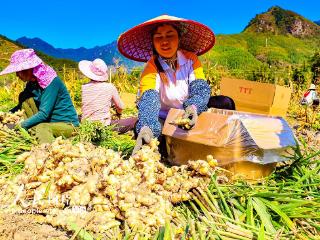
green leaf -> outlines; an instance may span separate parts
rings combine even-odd
[[[94,240],[94,239],[88,232],[83,229],[82,229],[74,223],[69,223],[69,224],[71,228],[74,232],[78,232],[76,236],[78,239],[83,240]]]
[[[164,240],[165,233],[165,229],[163,226],[161,228],[160,226],[159,233],[157,240]]]
[[[185,240],[187,237],[187,235],[189,231],[189,225],[188,223],[185,229],[182,238],[181,236],[181,240]]]
[[[265,227],[268,232],[273,234],[276,233],[276,229],[274,227],[272,223],[271,216],[268,212],[266,207],[262,201],[260,199],[256,198],[252,198],[252,201],[253,207],[257,213],[260,218],[262,223]]]
[[[298,184],[300,184],[311,176],[314,175],[316,175],[320,169],[320,164],[319,166],[315,168],[312,170],[307,171],[305,175],[300,178],[297,183]]]
[[[171,238],[171,231],[170,220],[166,219],[165,224],[164,239],[165,240],[170,240]]]
[[[260,227],[259,234],[258,235],[258,239],[256,240],[265,240],[265,236],[264,225],[263,222]]]
[[[231,218],[234,219],[234,217],[227,203],[223,194],[220,189],[216,180],[216,178],[213,174],[211,178],[212,181],[211,181],[215,187],[217,191],[220,198],[221,198],[222,204],[224,208],[226,211],[226,215]]]
[[[47,185],[45,191],[45,192],[42,197],[42,199],[47,199],[48,197],[49,192],[52,184],[53,182],[54,181],[50,181]]]
[[[198,234],[199,232],[199,236],[200,240],[205,240],[205,233],[202,228],[201,224],[198,220],[196,223],[197,229]]]
[[[290,229],[294,231],[296,229],[295,225],[288,216],[275,205],[273,204],[269,201],[265,199],[259,198],[259,200],[260,200],[269,208],[273,211],[277,213],[287,225]]]
[[[246,217],[246,223],[249,225],[254,226],[253,208],[252,202],[252,198],[250,197],[249,197],[247,202]]]

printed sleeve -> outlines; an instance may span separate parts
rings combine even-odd
[[[189,85],[189,98],[183,103],[183,107],[185,108],[191,105],[192,105],[196,106],[198,115],[202,112],[207,110],[207,106],[210,96],[211,90],[209,84],[204,80],[199,79],[192,81]]]
[[[153,133],[154,137],[159,137],[161,133],[161,125],[159,121],[160,101],[160,97],[158,92],[154,90],[148,90],[144,92],[139,101],[138,106],[139,111],[138,116],[138,120],[136,126],[136,132],[139,133],[142,127],[147,126],[150,128]]]

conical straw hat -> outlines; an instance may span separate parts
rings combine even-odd
[[[161,16],[154,18],[136,26],[125,32],[126,33],[121,34],[118,40],[118,48],[121,54],[128,58],[136,61],[145,62],[149,60],[153,53],[152,50],[152,39],[151,32],[157,25],[166,23],[173,24],[180,32],[180,48],[189,51],[193,52],[198,55],[202,55],[208,51],[214,46],[215,42],[215,36],[209,27],[198,22],[167,15],[161,15]]]

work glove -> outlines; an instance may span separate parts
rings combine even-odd
[[[198,117],[197,110],[195,106],[193,105],[191,105],[187,107],[186,106],[185,111],[182,117],[182,118],[186,119],[185,118],[191,119],[190,120],[189,124],[191,128],[190,129],[195,126]]]
[[[136,144],[133,150],[132,155],[134,155],[141,149],[142,145],[147,144],[149,144],[151,141],[153,137],[154,139],[153,133],[149,127],[145,126],[143,126],[140,131],[137,138],[136,143]]]

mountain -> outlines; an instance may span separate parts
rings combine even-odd
[[[318,25],[320,25],[320,20],[314,22]]]
[[[17,50],[25,48],[26,47],[2,35],[0,35],[0,70],[2,69],[9,64],[10,58],[13,52]],[[37,51],[37,53],[41,59],[43,59],[45,62],[59,71],[60,70],[65,66],[69,68],[75,68],[77,67],[77,63],[71,60],[67,59],[60,59],[47,55],[40,51]]]
[[[56,48],[39,38],[31,38],[23,37],[16,40],[16,41],[25,46],[36,49],[56,58],[63,58],[70,59],[74,61],[78,62],[82,60],[93,60],[97,58],[101,58],[109,65],[113,65],[114,63],[113,59],[115,58],[120,60],[119,64],[123,64],[130,68],[137,66],[141,66],[143,64],[133,61],[129,60],[122,56],[119,52],[117,48],[117,42],[113,41],[112,43],[101,46],[97,46],[93,48],[85,48],[83,47],[75,49],[70,49]]]
[[[292,69],[306,67],[314,53],[319,50],[320,42],[319,26],[299,15],[290,11],[284,10],[278,7],[272,7],[266,12],[258,15],[252,19],[244,31],[238,34],[221,34],[216,36],[216,45],[207,53],[200,57],[205,71],[209,80],[215,81],[223,75],[230,75],[255,80],[260,78],[259,74],[263,74],[265,79],[268,72],[277,75],[277,79],[286,79],[287,82],[291,77]],[[25,44],[54,56],[69,58],[77,56],[76,61],[83,59],[93,59],[97,57],[104,58],[108,64],[113,64],[112,58],[115,56],[123,61],[119,63],[126,63],[125,59],[117,52],[116,42],[103,46],[90,49],[81,48],[77,49],[58,49],[45,42],[40,39],[30,39],[33,41],[27,42],[28,38],[22,38],[21,42]],[[1,47],[1,40],[0,42],[0,67],[7,64],[13,49],[10,48],[18,48],[16,42],[11,42]],[[299,22],[299,26],[303,26],[300,31],[294,31],[293,22]],[[132,61],[126,60],[131,64],[141,64]],[[53,58],[54,61],[64,61],[63,59],[59,59]],[[140,74],[137,70],[136,77]],[[309,28],[305,29],[306,24]],[[8,49],[11,50],[6,54]]]
[[[312,56],[319,50],[320,42],[320,27],[311,21],[295,13],[283,9],[279,7],[272,7],[266,12],[258,15],[250,21],[248,25],[241,33],[228,35],[222,34],[216,36],[216,45],[205,55],[200,57],[208,74],[207,76],[215,81],[219,75],[230,74],[239,77],[253,80],[270,81],[277,81],[280,79],[287,83],[291,76],[292,69],[299,68],[306,68]]]
[[[244,32],[269,33],[279,35],[291,35],[295,37],[311,37],[320,36],[320,26],[313,22],[294,12],[287,10],[285,10],[277,6],[275,6],[270,8],[266,13],[259,14],[249,22],[248,26],[244,30]]]

